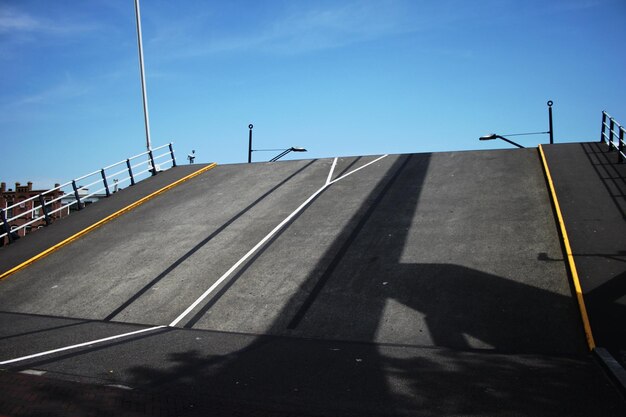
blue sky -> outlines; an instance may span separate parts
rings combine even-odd
[[[254,148],[307,147],[308,154],[289,154],[295,158],[484,149],[509,146],[502,141],[478,142],[477,137],[492,132],[504,134],[547,130],[547,99],[554,100],[554,133],[556,142],[598,140],[602,109],[626,124],[626,2],[622,0],[476,0],[276,1],[142,0],[141,6],[147,85],[153,147],[173,141],[180,163],[195,148],[198,162],[238,163],[247,161],[248,123],[254,123]],[[9,183],[33,181],[36,187],[44,187],[76,177],[144,151],[145,143],[133,0],[0,0],[0,179]],[[546,136],[517,136],[516,141],[529,146],[549,140]],[[271,159],[272,153],[254,153],[254,161]]]

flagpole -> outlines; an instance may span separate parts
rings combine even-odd
[[[146,88],[145,77],[142,37],[141,24],[139,0],[135,0],[135,10],[137,31],[138,45],[140,69],[142,89],[143,106],[146,138],[146,146],[148,151],[151,151],[151,144],[150,131],[148,107]]]

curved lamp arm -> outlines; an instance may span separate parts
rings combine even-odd
[[[525,148],[525,147],[521,145],[502,136],[492,133],[493,134],[483,136],[479,138],[479,140],[484,141],[489,140],[500,139],[519,148]]]
[[[304,148],[298,147],[292,147],[285,150],[270,160],[269,162],[274,162],[291,152],[306,152],[308,151]]]

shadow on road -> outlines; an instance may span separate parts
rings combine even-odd
[[[193,349],[169,354],[167,365],[158,367],[136,367],[131,370],[134,386],[198,395],[266,409],[334,415],[392,415],[409,413],[415,415],[597,415],[599,403],[610,416],[621,412],[603,378],[585,355],[584,334],[577,320],[574,298],[458,265],[444,263],[402,264],[408,232],[414,219],[430,160],[429,154],[400,156],[329,248],[300,289],[285,306],[279,317],[290,317],[276,322],[269,332],[277,336],[259,336],[242,348],[215,355]]]

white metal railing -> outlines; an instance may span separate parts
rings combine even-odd
[[[602,114],[601,142],[607,143],[610,151],[617,150],[618,158],[618,162],[622,162],[626,159],[625,148],[625,128],[622,126],[604,110]],[[607,118],[609,122],[607,123]]]
[[[131,186],[137,182],[160,171],[176,166],[173,144],[169,143],[126,159],[101,169],[77,178],[32,197],[17,202],[0,210],[0,243],[7,237],[10,244],[19,235],[19,231],[42,221],[47,225],[51,223],[53,219],[62,217],[63,211],[69,212],[72,208],[81,210],[89,199],[102,196],[109,197],[112,193],[110,183],[114,184],[113,193],[123,184],[127,183]],[[78,183],[83,181],[90,181],[84,185]],[[21,211],[17,215],[13,215],[13,211]],[[158,151],[164,151],[158,155],[154,153]],[[91,186],[96,189],[90,192]]]

